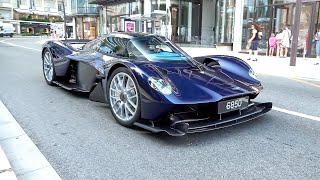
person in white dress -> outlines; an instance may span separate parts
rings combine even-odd
[[[286,26],[284,31],[283,32],[283,39],[281,44],[282,46],[282,51],[284,51],[283,57],[287,57],[288,51],[288,50],[290,47],[291,42],[290,44],[291,36],[291,31],[288,26]]]

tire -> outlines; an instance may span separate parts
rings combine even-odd
[[[42,58],[43,74],[47,84],[51,86],[52,86],[55,84],[52,82],[56,80],[56,76],[54,67],[53,62],[53,57],[51,53],[47,48],[46,50],[44,50]]]
[[[127,68],[121,67],[113,71],[113,72],[108,80],[107,85],[107,89],[106,91],[110,109],[112,114],[118,123],[126,127],[129,127],[133,125],[133,123],[140,119],[141,109],[141,104],[139,91],[137,82],[131,72]],[[122,84],[120,86],[119,82]]]
[[[13,34],[10,34],[11,39],[13,36]]]

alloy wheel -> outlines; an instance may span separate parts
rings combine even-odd
[[[131,76],[126,73],[122,72],[120,72],[115,75],[114,75],[112,80],[111,80],[109,92],[109,101],[113,112],[119,120],[124,121],[130,121],[135,115],[137,111],[139,101],[138,100],[138,93],[137,88]]]
[[[52,57],[49,51],[45,52],[45,53],[43,57],[43,69],[46,80],[50,82],[53,80],[53,68]]]

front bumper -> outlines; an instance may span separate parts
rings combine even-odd
[[[262,103],[252,102],[249,107],[245,109],[231,115],[227,116],[222,115],[217,119],[212,119],[208,117],[200,118],[196,117],[194,112],[185,112],[172,114],[169,119],[170,125],[161,125],[155,126],[153,123],[147,124],[139,122],[135,122],[134,125],[139,127],[150,131],[156,133],[164,132],[172,136],[182,136],[188,133],[193,133],[209,131],[223,128],[231,126],[249,121],[254,119],[263,115],[272,109],[272,102]]]

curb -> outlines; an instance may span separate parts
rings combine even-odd
[[[0,179],[7,180],[17,180],[17,178],[11,167],[11,166],[6,156],[1,147],[0,145]]]
[[[22,180],[26,179],[30,180],[36,179],[43,180],[41,179],[52,180],[61,180],[60,176],[56,172],[47,160],[17,122],[2,102],[0,99],[0,145],[7,158],[11,164],[13,170],[17,178]],[[7,178],[2,178],[0,175],[0,179],[4,179],[7,180]],[[0,155],[0,157],[1,162],[2,160]]]

